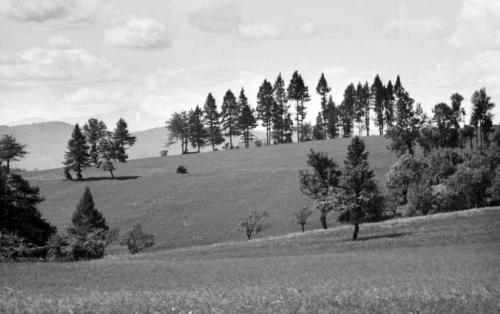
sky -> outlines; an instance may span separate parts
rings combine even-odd
[[[251,104],[255,107],[258,88],[265,78],[273,82],[280,72],[288,85],[292,72],[298,70],[303,77],[312,95],[306,120],[314,121],[321,102],[314,89],[322,72],[326,75],[335,103],[341,102],[344,89],[351,82],[373,82],[374,75],[379,74],[384,83],[400,74],[403,85],[428,114],[436,103],[449,101],[450,94],[457,92],[465,96],[464,104],[470,117],[470,98],[475,90],[484,87],[497,105],[494,111],[494,123],[500,123],[500,1],[474,0],[382,0],[378,1],[362,0],[319,1],[277,0],[230,1],[224,0],[0,0],[0,125],[32,117],[54,120],[103,114],[118,110],[136,110],[154,115],[165,121],[173,112],[203,105],[209,91],[213,94],[220,108],[226,90],[231,89],[236,95],[243,86]],[[143,129],[159,125],[139,125]]]

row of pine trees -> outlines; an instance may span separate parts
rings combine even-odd
[[[427,149],[431,146],[462,147],[467,140],[472,143],[472,138],[476,137],[479,146],[488,141],[488,134],[492,132],[492,104],[484,88],[475,92],[471,99],[473,107],[469,125],[463,125],[465,121],[465,111],[462,106],[463,96],[457,93],[450,95],[451,105],[440,103],[433,107],[433,117],[427,116],[403,86],[398,74],[394,84],[389,80],[386,85],[377,74],[371,85],[367,82],[355,84],[351,83],[345,89],[342,102],[338,105],[333,101],[330,86],[322,73],[316,87],[316,93],[320,96],[321,106],[314,125],[304,122],[307,112],[307,103],[311,100],[309,89],[299,73],[295,70],[287,87],[280,73],[273,84],[265,79],[259,88],[256,109],[252,108],[242,87],[238,97],[229,89],[224,96],[220,112],[217,106],[215,98],[209,93],[202,108],[198,106],[190,111],[175,112],[167,123],[170,137],[169,144],[180,140],[183,154],[188,152],[189,142],[198,152],[205,146],[210,145],[214,151],[217,146],[225,141],[224,136],[229,137],[228,149],[234,148],[233,137],[241,136],[246,148],[253,139],[252,131],[259,121],[265,130],[265,141],[267,145],[293,142],[292,133],[296,132],[296,142],[343,137],[352,137],[357,131],[357,135],[370,135],[370,126],[374,125],[378,130],[378,134],[385,135],[393,140],[391,150],[413,152],[413,147],[417,142]]]
[[[110,132],[104,122],[92,117],[82,128],[77,124],[75,125],[68,144],[64,162],[66,179],[72,179],[70,172],[72,169],[76,174],[78,180],[82,180],[82,173],[85,168],[92,166],[103,169],[105,171],[109,172],[112,178],[114,177],[114,162],[125,162],[129,158],[125,150],[135,144],[137,138],[130,134],[126,121],[120,118],[116,125],[116,128]]]

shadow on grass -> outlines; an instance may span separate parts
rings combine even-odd
[[[387,233],[389,234],[384,234],[369,236],[359,236],[357,240],[355,241],[365,241],[375,239],[391,238],[395,238],[411,234],[409,233]]]
[[[81,180],[73,180],[76,182],[85,182],[92,181],[111,180],[121,181],[124,180],[134,180],[140,178],[140,176],[115,176],[114,178],[108,177],[92,177],[84,178]]]

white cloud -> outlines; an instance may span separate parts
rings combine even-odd
[[[223,3],[221,4],[202,7],[195,10],[189,15],[189,22],[202,31],[208,33],[236,33],[238,30],[238,26],[241,21],[236,5],[231,3]]]
[[[451,43],[456,47],[461,48],[468,47],[473,49],[479,47],[480,49],[489,48],[500,48],[500,1],[478,0],[463,0],[461,8],[460,15],[457,22],[457,29],[451,34],[450,39]]]
[[[279,37],[302,36],[308,36],[316,34],[316,29],[315,25],[311,22],[298,23],[290,24],[286,24],[282,25],[268,22],[255,22],[257,23],[243,24],[238,25],[238,29],[241,35],[250,37],[259,38],[275,38]]]
[[[57,21],[62,20],[74,23],[85,23],[90,22],[95,14],[96,5],[96,0],[21,0],[8,0],[1,4],[0,5],[0,14],[4,15],[16,20],[28,22],[34,22],[41,23],[49,21]]]
[[[53,36],[48,39],[48,45],[50,48],[57,49],[66,49],[71,48],[74,46],[73,45],[69,39],[63,36],[57,35]]]
[[[105,42],[110,46],[127,48],[150,49],[163,49],[171,46],[171,42],[168,36],[168,30],[164,25],[153,19],[145,19],[131,18],[124,24],[115,28],[111,29],[105,31]]]
[[[430,18],[422,19],[422,20],[406,18],[402,18],[386,21],[382,26],[381,31],[386,34],[390,35],[399,36],[419,36],[427,38],[428,37],[440,37],[444,35],[446,31],[446,26],[442,19],[432,17]]]
[[[8,84],[15,83],[28,86],[37,81],[88,82],[116,79],[117,73],[110,64],[104,60],[93,55],[81,48],[72,48],[68,49],[35,47],[18,53],[8,54],[0,54],[0,81],[4,81]]]

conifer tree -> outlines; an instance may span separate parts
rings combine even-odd
[[[28,153],[24,150],[27,145],[22,145],[18,143],[15,138],[11,135],[3,135],[0,141],[0,167],[5,160],[6,162],[6,172],[9,173],[10,171],[10,161],[16,161],[25,156]]]
[[[344,93],[344,99],[339,109],[340,116],[342,121],[343,137],[349,137],[352,135],[352,131],[355,118],[355,111],[356,93],[356,89],[353,83],[350,83],[347,87]]]
[[[362,130],[364,127],[363,123],[364,121],[364,117],[365,111],[364,104],[363,85],[359,81],[356,88],[356,92],[354,106],[354,119],[355,121],[358,125],[358,133],[360,137],[362,134]]]
[[[453,147],[457,147],[461,144],[460,133],[461,128],[460,123],[464,121],[465,114],[465,110],[462,106],[462,102],[464,98],[459,93],[455,93],[450,96],[452,110],[453,114],[452,125],[453,125],[452,136]]]
[[[385,91],[384,110],[384,116],[386,128],[389,130],[393,127],[394,121],[395,120],[394,103],[395,99],[394,94],[394,89],[393,85],[391,81],[389,81],[384,91]]]
[[[98,161],[97,145],[100,139],[106,135],[108,131],[106,126],[104,122],[99,120],[95,118],[90,118],[87,123],[83,127],[83,133],[86,138],[90,148],[89,151],[90,159],[92,164],[97,165]]]
[[[287,103],[287,97],[285,87],[285,83],[281,76],[281,72],[277,78],[273,87],[273,99],[274,97],[272,114],[273,136],[275,142],[280,143],[285,143],[285,137],[286,127],[285,120],[288,114],[289,107]]]
[[[259,89],[257,97],[257,114],[258,112],[257,118],[262,121],[262,126],[266,127],[266,145],[270,145],[271,133],[273,113],[274,102],[273,93],[273,88],[270,82],[265,79]]]
[[[0,233],[9,233],[14,234],[35,245],[45,245],[50,236],[56,232],[56,228],[46,221],[41,215],[36,206],[44,200],[39,192],[39,188],[31,186],[20,174],[8,174],[0,168]]]
[[[373,171],[369,169],[368,156],[368,152],[365,152],[365,146],[364,142],[361,138],[356,136],[352,140],[351,144],[349,145],[347,154],[342,171],[342,175],[340,179],[340,188],[334,191],[335,204],[334,208],[340,212],[339,219],[342,222],[348,222],[354,225],[353,241],[357,239],[360,224],[367,221],[374,221],[379,218],[382,210],[382,203],[383,199],[379,191],[375,181]]]
[[[197,148],[198,153],[200,152],[201,148],[205,146],[208,138],[208,132],[203,122],[203,112],[199,106],[196,106],[195,110],[191,110],[190,115],[190,126],[191,130],[190,135],[190,141],[193,147],[193,148]]]
[[[107,231],[108,229],[105,219],[101,213],[95,208],[95,204],[90,189],[86,187],[82,196],[80,200],[72,217],[72,223],[73,225],[70,229],[72,232],[85,234],[93,231],[100,230]]]
[[[339,119],[338,115],[338,111],[333,100],[331,95],[330,95],[327,107],[328,114],[327,125],[327,132],[330,138],[337,138],[339,134],[338,127],[338,123]]]
[[[327,139],[327,130],[328,112],[328,108],[327,95],[331,90],[325,78],[324,73],[322,73],[317,85],[316,90],[319,95],[320,95],[321,99],[321,111],[323,126],[322,124],[322,129],[324,133],[323,139]]]
[[[251,130],[255,128],[257,124],[254,114],[254,110],[249,106],[247,98],[244,93],[243,89],[242,89],[238,100],[241,108],[241,114],[238,122],[239,128],[242,132],[245,145],[246,148],[248,148],[253,137]]]
[[[297,141],[300,142],[302,137],[300,133],[301,133],[302,125],[306,115],[306,109],[304,103],[310,101],[310,97],[308,89],[298,71],[295,71],[292,76],[292,78],[287,89],[288,99],[296,102],[295,109],[296,115],[296,119]]]
[[[218,145],[224,142],[224,139],[221,133],[220,127],[220,123],[219,118],[220,118],[220,114],[217,109],[216,102],[214,98],[210,92],[206,99],[204,106],[204,111],[205,113],[204,120],[207,127],[208,137],[213,150],[215,151],[215,145]]]
[[[240,131],[238,128],[238,121],[240,114],[240,109],[237,102],[235,97],[231,90],[228,90],[225,95],[223,100],[222,109],[222,119],[223,129],[226,130],[226,135],[230,137],[230,149],[234,148],[233,146],[232,137],[240,135]]]
[[[112,139],[115,144],[117,152],[116,153],[117,160],[120,162],[124,162],[128,159],[128,155],[126,153],[126,149],[127,149],[134,145],[136,141],[136,137],[131,135],[129,132],[127,123],[124,119],[120,118],[116,125],[116,127],[112,135]]]
[[[373,104],[373,108],[376,115],[375,121],[375,125],[378,126],[380,135],[383,135],[385,118],[384,113],[384,107],[386,99],[385,91],[386,91],[384,86],[382,82],[377,74],[371,87],[371,92]]]
[[[362,101],[364,109],[364,117],[365,121],[364,121],[366,132],[366,136],[369,136],[370,128],[370,119],[371,121],[370,114],[370,110],[371,106],[370,105],[370,101],[371,95],[369,86],[367,81],[366,80],[364,86],[363,84],[362,93]]]
[[[80,128],[77,123],[74,128],[72,133],[71,138],[68,142],[67,146],[67,150],[65,154],[65,158],[64,165],[73,170],[77,173],[77,179],[82,181],[82,173],[83,169],[90,166],[91,164],[90,156],[88,151],[89,149],[85,136],[82,133]]]

